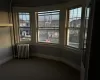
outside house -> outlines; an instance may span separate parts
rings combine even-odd
[[[59,20],[52,20],[51,22],[45,21],[47,22],[42,21],[38,22],[39,29],[38,32],[38,37],[39,35],[38,40],[38,41],[45,42],[53,42],[51,43],[55,42],[53,43],[58,42],[59,42]],[[69,35],[69,44],[74,46],[78,46],[77,45],[79,42],[79,31],[81,23],[81,19],[76,19],[78,20],[72,20],[69,25],[70,28],[69,33],[70,37]],[[31,34],[30,29],[30,23],[26,21],[22,20],[18,21],[20,22],[20,36],[21,40],[27,40],[25,39],[30,40],[31,35],[30,37]],[[45,26],[45,28],[41,28],[44,27]],[[48,28],[51,27],[53,28]],[[76,28],[73,28],[74,27]]]
[[[29,21],[25,21],[20,19],[19,23],[21,24],[19,24],[20,28],[19,26],[20,32],[20,41],[23,40],[21,41],[26,40],[24,41],[30,40],[31,36],[29,35],[31,34],[30,29],[30,25]]]
[[[54,43],[58,43],[59,41],[59,20],[52,20],[51,22],[45,21],[47,22],[41,21],[38,23],[39,28],[38,33],[38,41],[45,42],[49,42],[50,44],[50,42]],[[43,27],[43,28],[42,29],[42,27]]]
[[[74,20],[70,21],[69,25],[68,36],[70,36],[66,39],[68,40],[67,43],[67,44],[71,46],[76,47],[78,48],[79,44],[79,33],[81,25],[81,19],[76,19],[78,20]]]
[[[79,35],[81,24],[81,19],[76,19],[78,20],[72,20],[69,25],[70,29],[69,27],[70,31],[69,29],[69,45],[72,45],[74,47],[78,47],[79,43],[79,36],[81,35]],[[84,47],[86,47],[86,42],[87,34],[87,30],[88,24],[86,24],[86,26],[84,36]],[[86,23],[88,20],[89,19],[86,19]]]

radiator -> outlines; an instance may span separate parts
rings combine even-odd
[[[17,57],[20,58],[29,58],[29,44],[18,44],[17,47]]]

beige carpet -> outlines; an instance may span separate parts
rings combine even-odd
[[[33,59],[29,59],[23,60],[25,59],[19,59],[21,60],[14,59],[0,66],[0,80],[80,80],[80,73],[74,69],[65,64],[63,64],[63,63],[52,60],[47,59],[39,58],[34,57]]]

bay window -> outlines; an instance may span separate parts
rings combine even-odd
[[[23,8],[22,12],[18,12],[18,19],[15,20],[18,20],[18,29],[19,41],[31,41],[31,34],[32,36],[32,42],[43,43],[48,43],[59,44],[63,44],[64,47],[64,44],[67,45],[68,48],[73,47],[71,48],[82,49],[84,47],[85,49],[86,45],[87,31],[89,10],[87,10],[86,23],[85,28],[83,24],[84,23],[84,19],[83,21],[84,16],[82,12],[82,7],[76,7],[78,8],[73,8],[67,9],[67,13],[66,12],[66,8],[64,9],[60,8],[59,10],[59,8],[49,11],[51,10],[45,11],[40,11],[43,9],[39,8],[41,9],[35,11],[35,10],[31,9],[28,11],[24,12],[23,10],[26,10],[24,9]],[[65,26],[65,22],[68,24],[66,25]],[[67,15],[67,19],[66,19],[66,15]],[[67,36],[66,34],[65,32],[67,32]],[[65,21],[65,20],[65,19],[67,20]],[[30,26],[31,24],[31,28]],[[81,41],[82,39],[82,43]],[[83,43],[84,41],[84,45]],[[29,12],[31,13],[28,13]],[[82,35],[84,36],[81,36]]]

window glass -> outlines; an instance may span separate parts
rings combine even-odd
[[[37,14],[38,18],[38,28],[37,33],[38,31],[37,35],[38,33],[37,37],[38,35],[38,42],[54,43],[59,43],[59,11],[61,10],[53,10],[55,11],[50,11],[38,12],[38,16]]]
[[[31,36],[30,25],[30,17],[29,13],[18,13],[19,17],[19,37],[20,41],[30,41],[31,40]]]
[[[67,45],[72,47],[79,48],[79,36],[81,24],[81,12],[82,8],[77,8],[69,10],[69,21],[68,25],[69,23],[68,28],[68,30],[67,33],[68,31],[67,36]]]

